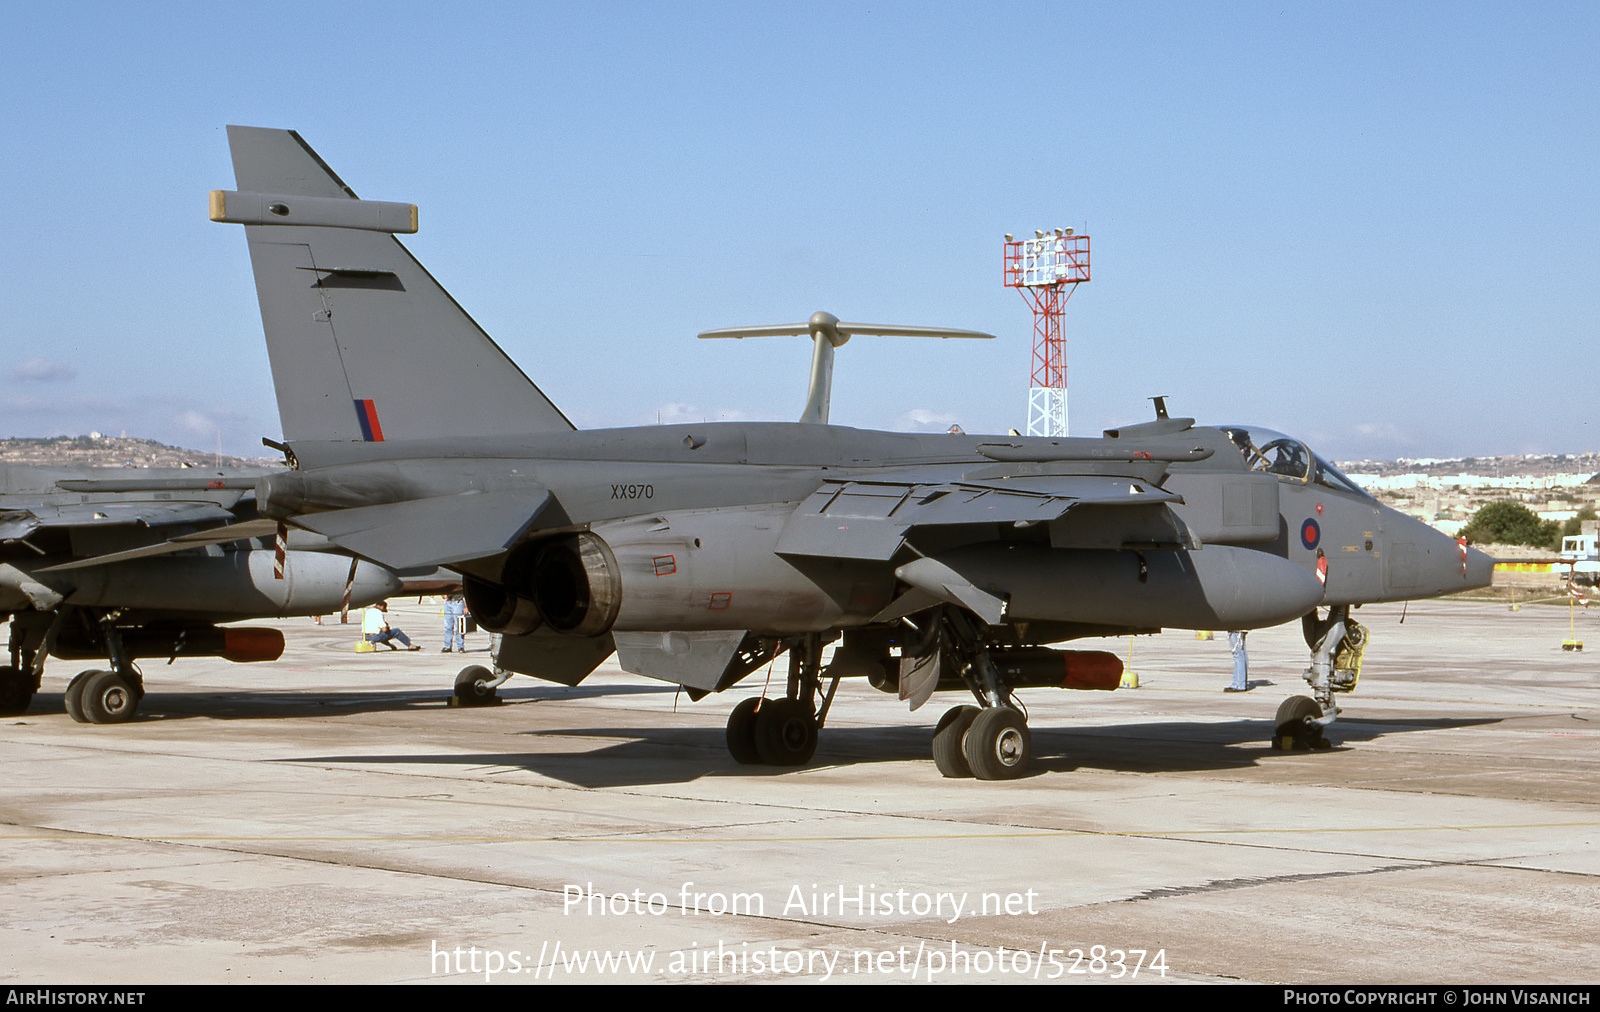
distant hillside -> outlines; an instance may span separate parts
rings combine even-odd
[[[1600,454],[1587,452],[1574,454],[1507,455],[1453,458],[1402,458],[1391,461],[1337,461],[1335,465],[1348,474],[1373,474],[1384,476],[1399,474],[1419,474],[1435,476],[1449,476],[1464,474],[1502,477],[1529,476],[1600,472]]]
[[[104,466],[145,468],[162,467],[252,467],[282,465],[282,458],[277,456],[244,458],[170,446],[147,439],[92,434],[87,436],[0,439],[0,463],[28,464],[52,466]]]

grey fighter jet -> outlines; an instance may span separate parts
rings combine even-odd
[[[1488,583],[1490,559],[1376,502],[1297,440],[1245,426],[1202,427],[1168,416],[1087,439],[898,434],[827,425],[832,352],[854,333],[957,333],[848,323],[820,313],[803,325],[708,331],[714,337],[810,333],[818,351],[801,423],[721,423],[578,431],[393,236],[417,230],[414,205],[362,200],[292,131],[229,127],[238,190],[212,192],[211,219],[245,225],[291,469],[259,482],[258,508],[394,569],[435,564],[459,572],[478,623],[501,634],[499,668],[575,685],[615,651],[623,669],[683,685],[694,698],[728,689],[784,652],[790,656],[784,696],[741,701],[728,721],[727,744],[739,762],[795,765],[810,759],[840,676],[857,675],[919,707],[937,689],[961,690],[975,701],[944,714],[932,743],[942,773],[999,780],[1024,773],[1031,739],[1016,692],[1032,686],[1115,689],[1122,671],[1114,655],[1048,646],[1076,638],[1179,628],[1249,630],[1304,618],[1316,651],[1308,676],[1315,694],[1286,701],[1276,731],[1283,742],[1317,744],[1337,712],[1332,693],[1352,685],[1350,607],[1362,602],[1429,597]],[[467,668],[456,685],[463,703],[491,696],[497,683],[484,668]]]
[[[217,624],[257,618],[330,613],[347,604],[361,607],[400,590],[396,574],[340,553],[324,539],[295,530],[278,553],[275,521],[262,522],[253,509],[255,485],[268,470],[69,468],[0,465],[0,618],[10,619],[9,663],[0,667],[0,715],[25,713],[40,685],[46,657],[107,660],[108,668],[84,670],[71,681],[64,695],[67,712],[80,722],[115,723],[133,718],[145,690],[136,659],[218,655],[234,661],[274,660],[283,652],[283,633],[271,628],[219,628]],[[240,542],[241,533],[266,536]]]

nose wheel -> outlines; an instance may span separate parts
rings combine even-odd
[[[1284,700],[1277,710],[1273,743],[1273,748],[1281,751],[1290,751],[1298,749],[1322,750],[1332,747],[1325,735],[1323,725],[1317,722],[1323,715],[1322,707],[1316,700],[1306,696],[1293,696]]]

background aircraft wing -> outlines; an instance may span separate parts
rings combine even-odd
[[[236,519],[232,513],[215,503],[207,501],[137,501],[124,500],[60,505],[37,505],[0,512],[0,540],[16,540],[40,529],[140,524],[149,527],[225,523]]]
[[[38,570],[42,573],[65,571],[170,554],[198,547],[233,542],[274,535],[279,525],[275,520],[253,519],[179,535],[163,542],[112,553],[92,556]]]

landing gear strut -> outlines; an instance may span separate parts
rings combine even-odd
[[[782,698],[750,697],[736,705],[727,722],[726,739],[729,752],[738,763],[749,765],[800,766],[811,760],[839,679],[837,675],[832,679],[819,707],[816,699],[822,687],[821,652],[825,642],[820,634],[810,633],[786,644],[790,658],[786,696]]]
[[[71,632],[76,640],[105,650],[111,668],[81,671],[69,684],[64,697],[65,710],[77,723],[124,723],[134,718],[145,693],[142,677],[127,650],[116,622],[122,613],[116,610],[100,612],[63,606],[54,612],[28,612],[12,616],[10,641],[11,665],[0,669],[0,685],[13,685],[23,709],[39,686],[46,657],[56,648],[58,638],[69,621],[77,625]]]
[[[926,638],[929,650],[939,650],[938,666],[961,671],[961,677],[981,706],[961,705],[946,712],[936,727],[932,743],[933,758],[940,773],[947,778],[974,777],[981,780],[1015,779],[1025,774],[1031,760],[1031,736],[1025,716],[1016,703],[989,654],[989,648],[974,623],[964,612],[949,608],[931,618],[941,626],[938,635]]]
[[[1367,641],[1366,629],[1349,617],[1349,605],[1331,606],[1326,619],[1320,619],[1314,610],[1302,618],[1303,633],[1312,653],[1311,661],[1303,676],[1313,690],[1313,696],[1291,696],[1281,704],[1276,714],[1273,747],[1280,750],[1331,748],[1326,733],[1341,712],[1334,700],[1334,693],[1353,691],[1359,679],[1361,663]]]
[[[17,716],[26,712],[38,687],[36,679],[31,673],[13,665],[0,667],[0,716]]]
[[[9,642],[10,664],[0,668],[0,716],[17,716],[26,712],[40,686],[43,667],[43,655],[36,649],[44,637],[47,624],[30,620],[33,615],[14,615],[10,622],[10,638]]]
[[[67,713],[80,722],[102,724],[127,722],[134,718],[145,692],[142,677],[127,652],[120,633],[115,624],[117,613],[113,612],[99,617],[101,635],[112,666],[112,670],[91,670],[80,673],[69,685],[66,703]]]

